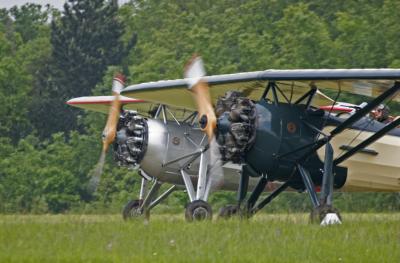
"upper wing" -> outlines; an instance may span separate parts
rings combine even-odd
[[[108,114],[109,110],[111,104],[114,99],[114,96],[88,96],[86,97],[80,97],[71,99],[66,103],[69,105],[83,109]],[[123,109],[128,110],[134,110],[138,112],[143,116],[152,117],[152,116],[159,105],[159,103],[150,102],[139,99],[130,98],[125,96],[120,96],[121,105]],[[179,108],[170,107],[165,114],[178,120],[184,120],[194,112],[190,111]]]
[[[111,103],[114,99],[114,96],[89,96],[85,97],[80,97],[72,99],[66,102],[69,105],[87,110],[108,114]],[[151,110],[151,103],[147,103],[143,100],[130,98],[125,96],[121,96],[120,99],[122,105],[124,109],[128,109],[135,110],[143,112]]]
[[[391,87],[396,80],[400,80],[400,69],[321,69],[317,70],[270,70],[242,73],[208,76],[204,78],[210,84],[210,91],[213,101],[219,97],[224,95],[226,91],[233,90],[242,91],[245,96],[257,100],[261,97],[266,86],[269,81],[275,81],[281,90],[294,100],[303,94],[312,85],[321,88],[333,89],[345,91],[356,94],[374,97]],[[176,80],[164,80],[155,82],[151,82],[128,86],[122,92],[123,96],[134,97],[150,101],[187,109],[196,109],[196,106],[189,91],[188,92],[186,82],[183,78]],[[328,100],[321,95],[314,103],[316,106],[327,104]]]

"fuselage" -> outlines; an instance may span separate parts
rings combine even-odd
[[[291,180],[291,187],[298,190],[304,190],[303,180],[296,174],[294,167],[297,161],[301,160],[310,174],[315,186],[321,185],[324,165],[324,149],[308,154],[308,145],[312,145],[321,135],[318,129],[328,134],[329,130],[343,122],[343,119],[332,116],[321,110],[313,108],[307,109],[301,104],[297,105],[281,103],[275,104],[264,101],[259,101],[256,106],[257,111],[256,132],[255,142],[246,154],[244,160],[252,169],[253,173],[250,182],[250,188],[254,187],[260,175],[265,174],[269,181],[280,183]],[[195,125],[185,122],[180,123],[174,120],[147,119],[147,138],[145,150],[139,163],[142,170],[147,174],[163,182],[179,185],[184,185],[180,171],[183,167],[196,184],[199,167],[199,158],[194,158],[198,152],[206,147],[208,141],[203,132]],[[400,129],[395,129],[367,148],[377,152],[374,156],[365,151],[358,153],[334,168],[334,186],[337,190],[352,191],[400,191],[400,163],[396,161],[396,156],[400,156]],[[331,142],[334,149],[335,158],[342,152],[343,146],[359,142],[384,125],[366,117],[355,123],[352,127],[335,137]],[[241,165],[228,162],[223,167],[224,177],[219,189],[230,190],[237,190],[241,171]],[[207,153],[204,158],[210,158]]]
[[[259,174],[266,173],[272,181],[278,181],[283,182],[293,178],[292,188],[302,189],[303,185],[301,178],[295,174],[294,167],[297,160],[304,160],[304,167],[309,171],[315,186],[321,186],[324,166],[324,146],[316,153],[307,154],[308,148],[306,146],[311,144],[324,134],[328,134],[335,127],[342,123],[346,119],[336,117],[318,109],[304,109],[304,105],[282,104],[275,105],[264,101],[257,104],[257,135],[255,144],[246,156],[246,160]],[[396,128],[369,146],[354,155],[334,168],[334,186],[336,190],[347,191],[400,191],[400,164],[397,159],[400,154],[400,129]],[[334,150],[334,159],[364,140],[386,125],[368,117],[364,117],[340,134],[332,139],[331,144]],[[320,135],[317,129],[324,131]]]

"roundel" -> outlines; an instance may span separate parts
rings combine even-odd
[[[172,142],[174,145],[179,145],[180,143],[180,138],[178,137],[173,137]]]
[[[296,132],[297,128],[296,124],[293,122],[288,122],[287,125],[287,130],[288,132],[293,134],[294,133]]]

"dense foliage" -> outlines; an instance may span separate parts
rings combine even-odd
[[[183,64],[195,51],[203,56],[210,74],[227,73],[275,68],[329,68],[400,67],[400,32],[397,26],[396,10],[400,10],[400,3],[396,0],[355,1],[291,0],[277,1],[273,0],[167,1],[137,0],[119,7],[115,1],[95,0],[91,1],[69,0],[62,11],[31,4],[0,11],[0,212],[59,212],[77,209],[118,209],[137,189],[138,178],[135,173],[115,167],[110,155],[99,191],[93,196],[87,192],[88,173],[93,170],[100,152],[100,134],[105,119],[101,114],[87,113],[67,107],[64,102],[71,97],[95,94],[108,94],[111,78],[116,69],[124,69],[130,83],[181,77]],[[339,194],[337,204],[345,210],[394,210],[400,207],[399,194],[370,194],[351,195]],[[309,208],[305,195],[287,194],[277,200],[270,210],[303,210]],[[234,199],[234,194],[218,193],[212,197],[215,204]],[[182,205],[187,201],[184,193],[178,193],[169,200],[170,205]]]

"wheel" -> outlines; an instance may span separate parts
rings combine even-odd
[[[143,214],[143,210],[141,208],[142,200],[130,200],[125,206],[122,212],[123,219],[126,220],[133,218],[135,218],[140,216]]]
[[[222,207],[219,211],[219,218],[226,219],[228,219],[234,216],[238,215],[239,210],[237,205],[229,205]]]
[[[206,202],[202,200],[196,200],[186,205],[185,216],[186,220],[189,222],[195,221],[210,220],[212,219],[212,210],[210,205]]]
[[[322,205],[312,210],[310,217],[310,222],[312,223],[321,224],[322,220],[323,221],[327,214],[333,213],[337,215],[340,221],[342,221],[341,214],[340,216],[339,210],[331,206],[327,205]]]

